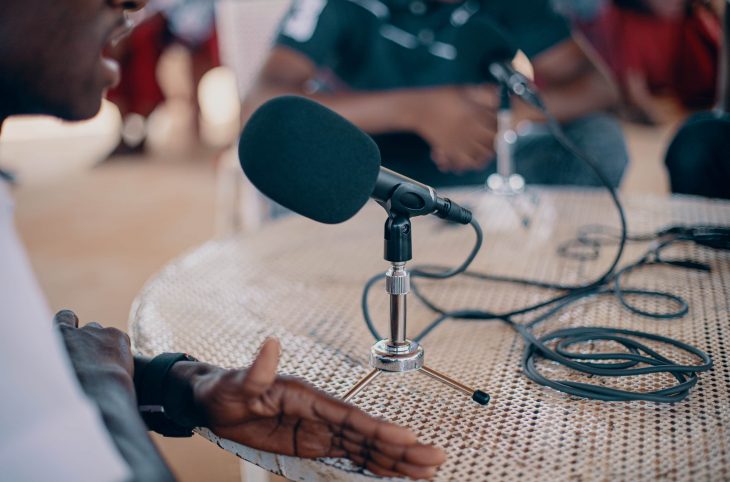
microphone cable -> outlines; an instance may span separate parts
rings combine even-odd
[[[628,401],[641,400],[660,403],[674,403],[685,399],[698,381],[698,373],[712,369],[712,360],[704,351],[677,340],[641,331],[600,327],[576,327],[557,330],[537,338],[531,330],[575,302],[592,297],[615,296],[625,309],[642,316],[657,319],[677,319],[686,315],[690,306],[684,299],[672,293],[623,287],[624,276],[633,271],[654,265],[710,271],[710,266],[690,260],[667,260],[661,256],[662,251],[678,242],[689,241],[715,249],[730,249],[730,227],[716,226],[674,226],[653,234],[629,235],[624,208],[616,191],[593,158],[579,148],[566,136],[557,120],[547,109],[535,90],[528,88],[525,93],[514,93],[539,109],[546,117],[550,131],[565,150],[589,166],[609,193],[619,215],[620,230],[617,234],[609,233],[605,228],[593,226],[581,229],[577,239],[561,245],[558,250],[559,256],[590,260],[599,258],[599,248],[610,241],[618,245],[615,256],[606,271],[594,281],[578,285],[559,284],[514,277],[491,275],[467,270],[483,244],[483,234],[477,220],[470,222],[476,234],[476,242],[466,260],[457,268],[430,265],[416,266],[411,270],[413,295],[430,310],[439,316],[413,339],[419,343],[444,322],[451,319],[470,322],[499,321],[513,328],[526,342],[521,366],[527,377],[537,383],[573,396],[606,401]],[[425,296],[418,287],[417,279],[445,280],[459,275],[486,281],[508,283],[560,291],[564,293],[536,304],[501,314],[480,310],[444,310]],[[542,374],[537,365],[538,358],[543,358],[591,377],[623,377],[663,373],[671,375],[677,383],[668,387],[646,392],[629,391],[592,383],[552,379]],[[630,303],[627,296],[638,296],[664,299],[678,307],[674,310],[661,313],[650,312]],[[573,346],[592,341],[616,342],[626,350],[619,353],[580,353],[569,351]],[[699,364],[685,365],[664,356],[649,347],[644,341],[651,341],[674,347],[698,360]],[[619,269],[627,242],[658,241],[637,261]],[[383,274],[377,274],[366,282],[361,300],[361,307],[367,327],[376,340],[382,339],[374,325],[368,305],[368,293]],[[518,323],[513,319],[539,311],[546,310],[528,322]],[[577,246],[592,248],[587,257],[573,251]],[[605,237],[591,238],[592,233]]]

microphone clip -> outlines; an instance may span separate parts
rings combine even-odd
[[[437,197],[432,189],[425,186],[408,183],[400,183],[385,202],[378,202],[390,215],[399,215],[407,218],[431,214],[437,211],[436,201]]]
[[[388,218],[385,223],[384,236],[384,259],[392,263],[403,263],[412,260],[412,226],[410,218],[396,213],[390,212]]]
[[[470,223],[472,218],[471,212],[446,198],[440,197],[432,187],[404,177],[397,173],[386,168],[381,168],[372,196],[389,214],[403,216],[408,218],[433,214],[445,220],[465,225]]]

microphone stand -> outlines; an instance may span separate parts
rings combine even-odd
[[[489,176],[486,183],[486,190],[506,199],[519,217],[523,226],[527,229],[531,222],[530,215],[522,211],[516,203],[518,197],[525,195],[526,185],[524,178],[515,172],[513,152],[517,139],[517,134],[512,127],[512,115],[510,97],[510,89],[502,84],[500,91],[501,101],[497,116],[498,126],[496,141],[497,172]],[[533,204],[537,204],[536,198],[529,196]]]
[[[429,367],[424,364],[424,348],[418,343],[407,339],[407,296],[410,290],[410,274],[406,268],[406,262],[412,259],[411,219],[408,215],[389,210],[389,216],[385,224],[385,260],[391,263],[385,275],[386,292],[390,299],[390,337],[377,342],[371,349],[369,363],[372,370],[352,387],[343,397],[343,401],[350,401],[383,372],[394,373],[403,373],[417,371],[469,396],[480,405],[486,405],[491,397],[486,393],[463,384]]]

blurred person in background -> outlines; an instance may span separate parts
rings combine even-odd
[[[119,107],[125,125],[122,140],[114,154],[131,154],[144,152],[146,132],[146,120],[166,99],[158,78],[158,64],[164,52],[173,44],[184,47],[190,53],[192,64],[191,81],[193,85],[192,102],[196,122],[198,117],[197,86],[205,73],[220,64],[220,60],[215,25],[215,2],[208,0],[152,0],[140,15],[141,19],[139,24],[127,39],[121,41],[110,50],[110,55],[120,63],[122,70],[122,81],[108,92],[108,98]],[[193,135],[197,134],[197,125]]]
[[[278,37],[255,85],[244,100],[245,116],[270,98],[287,93],[305,95],[332,108],[374,136],[381,150],[384,165],[425,183],[438,186],[481,184],[495,171],[494,148],[499,92],[487,71],[491,62],[511,60],[519,47],[532,60],[536,82],[540,86],[548,109],[561,121],[569,137],[583,149],[592,153],[614,186],[619,186],[628,158],[621,128],[611,115],[604,113],[618,103],[618,90],[582,39],[572,36],[568,22],[552,10],[548,0],[523,0],[493,2],[476,0],[296,0],[280,25]],[[599,181],[587,166],[564,151],[546,130],[541,113],[516,100],[513,111],[520,135],[515,148],[516,171],[529,183],[599,185]]]
[[[280,349],[277,340],[266,340],[250,368],[227,370],[197,361],[185,354],[163,354],[152,359],[132,356],[129,338],[122,332],[93,323],[81,327],[74,312],[60,311],[54,321],[14,228],[11,199],[7,187],[0,181],[0,356],[2,396],[0,403],[0,464],[3,480],[16,482],[57,480],[78,482],[169,481],[175,479],[149,437],[148,428],[168,436],[191,436],[193,427],[206,426],[218,435],[264,451],[302,457],[347,457],[378,475],[430,478],[446,455],[437,448],[419,444],[410,430],[381,421],[296,379],[276,375]],[[68,121],[88,119],[98,112],[104,92],[119,80],[119,65],[102,52],[130,31],[125,12],[144,7],[144,0],[5,0],[0,18],[0,127],[9,116],[33,114],[52,115]]]
[[[709,1],[697,0],[553,0],[557,9],[572,19],[577,29],[583,32],[610,68],[621,86],[623,101],[623,113],[630,120],[650,125],[674,120],[688,111],[709,108],[716,98],[719,50],[721,38],[720,22],[716,10]]]
[[[724,16],[724,41],[721,59],[721,73],[719,83],[720,95],[714,111],[695,114],[680,129],[669,147],[666,157],[666,163],[669,173],[672,191],[676,193],[698,195],[710,197],[730,199],[730,1],[727,1]]]

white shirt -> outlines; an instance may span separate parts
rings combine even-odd
[[[60,338],[52,324],[52,316],[15,231],[13,220],[13,204],[5,183],[0,179],[0,479],[16,482],[37,481],[118,482],[130,479],[130,473],[105,428],[97,407],[83,394]]]

